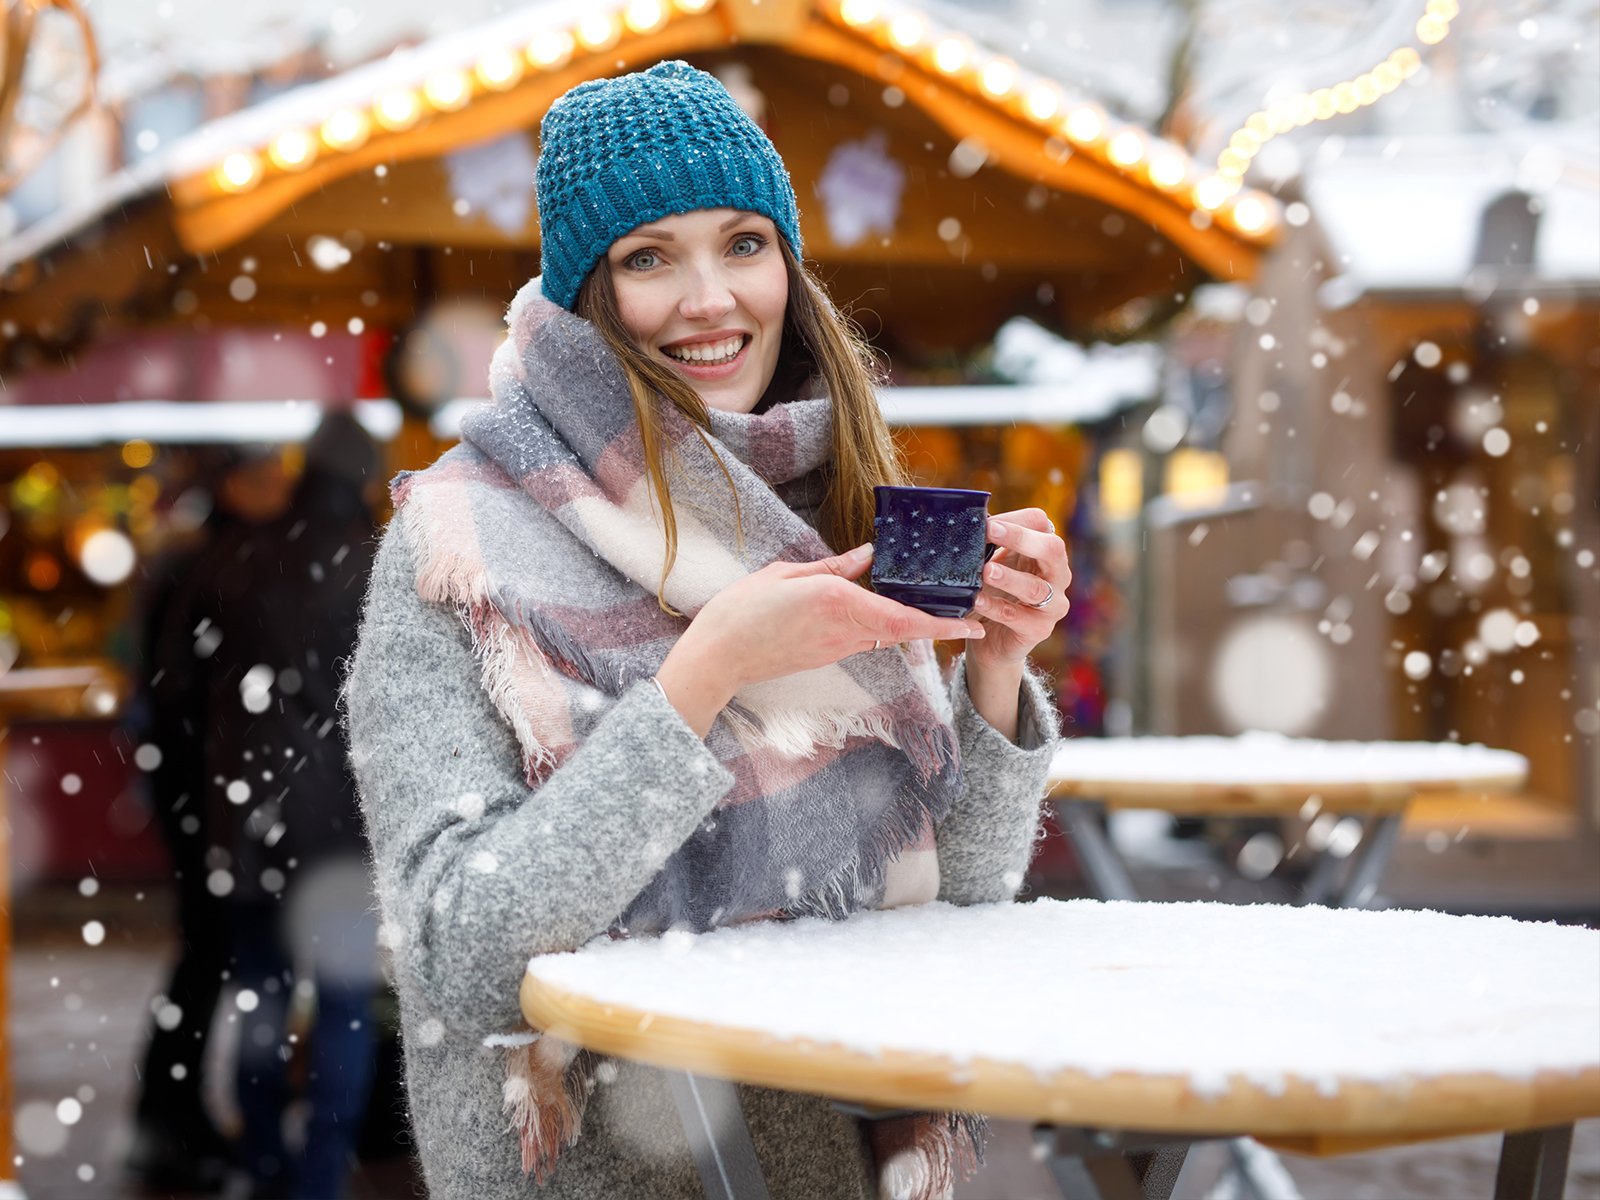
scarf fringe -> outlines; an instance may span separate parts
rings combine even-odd
[[[948,1200],[956,1184],[971,1178],[983,1160],[983,1147],[989,1127],[985,1118],[974,1114],[953,1113],[940,1115],[920,1114],[871,1122],[867,1133],[878,1167],[878,1188],[880,1200]]]
[[[541,742],[520,696],[533,687],[549,685],[552,671],[544,655],[519,629],[501,619],[491,604],[485,602],[468,610],[465,621],[472,637],[474,651],[479,659],[482,684],[492,703],[511,726],[522,754],[524,777],[530,786],[556,765],[556,753]]]
[[[587,648],[556,623],[541,618],[538,612],[519,606],[514,614],[518,625],[529,632],[537,642],[539,651],[547,658],[555,662],[569,664],[572,676],[585,681],[612,696],[620,695],[635,679],[626,678],[624,672],[614,663],[591,654]]]
[[[595,1087],[595,1071],[599,1062],[596,1055],[545,1035],[525,1045],[507,1047],[502,1107],[519,1142],[523,1174],[532,1173],[541,1186],[554,1174],[560,1152],[577,1144],[589,1096]]]
[[[540,742],[526,708],[519,701],[520,694],[546,681],[550,670],[544,655],[519,628],[499,615],[491,596],[487,574],[462,541],[438,536],[445,526],[431,516],[423,488],[423,511],[403,525],[417,569],[416,589],[423,600],[452,606],[471,636],[474,654],[479,659],[482,684],[492,703],[512,727],[522,752],[524,774],[530,785],[555,765],[555,753]],[[413,502],[415,471],[398,477],[391,493],[397,506]]]

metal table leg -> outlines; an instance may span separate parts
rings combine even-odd
[[[1326,850],[1322,852],[1296,903],[1301,906],[1326,905],[1333,907],[1364,907],[1371,901],[1399,838],[1403,816],[1395,814],[1367,819],[1363,825],[1362,838],[1351,862],[1347,877],[1342,885],[1336,882],[1346,863]]]
[[[1297,906],[1310,906],[1326,904],[1329,898],[1333,894],[1338,875],[1343,864],[1341,860],[1323,849],[1296,901]]]
[[[1098,806],[1081,800],[1059,799],[1056,804],[1064,830],[1071,838],[1085,872],[1098,897],[1107,900],[1136,900],[1141,899],[1121,858],[1100,826],[1100,812]]]
[[[708,1200],[768,1200],[768,1193],[733,1082],[669,1070],[663,1071],[675,1103]]]
[[[1494,1200],[1559,1200],[1563,1194],[1573,1134],[1573,1124],[1505,1134],[1495,1183]]]
[[[1376,892],[1380,880],[1399,837],[1401,822],[1400,815],[1386,815],[1367,822],[1361,844],[1358,848],[1347,880],[1334,899],[1333,907],[1365,908]]]
[[[1301,1195],[1293,1179],[1278,1156],[1270,1150],[1249,1138],[1235,1138],[1228,1143],[1231,1168],[1243,1194],[1240,1200],[1301,1200]]]
[[[1170,1200],[1191,1141],[1182,1135],[1129,1135],[1041,1125],[1035,1131],[1035,1139],[1044,1150],[1046,1164],[1065,1200]]]

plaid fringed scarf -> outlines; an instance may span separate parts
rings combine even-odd
[[[653,675],[692,617],[720,590],[767,563],[816,561],[833,553],[809,522],[822,495],[831,436],[831,404],[826,398],[797,399],[758,415],[713,412],[706,437],[671,406],[662,406],[678,540],[676,562],[663,585],[664,533],[649,485],[627,385],[611,352],[590,324],[544,299],[536,279],[521,290],[509,308],[509,334],[490,366],[492,404],[468,414],[461,443],[426,470],[397,478],[393,501],[404,510],[422,598],[455,607],[471,632],[486,691],[516,734],[530,787],[568,758],[628,687]],[[613,926],[615,936],[806,915],[841,918],[858,909],[933,899],[938,887],[933,828],[945,815],[961,778],[958,746],[930,644],[913,642],[741,689],[705,740],[736,783],[689,842],[664,854],[663,868]],[[524,1169],[546,1180],[563,1148],[575,1144],[599,1059],[553,1039],[537,1037],[510,1049],[505,1104],[521,1143]],[[982,1120],[938,1115],[875,1123],[871,1133],[896,1195],[933,1200],[981,1150]]]

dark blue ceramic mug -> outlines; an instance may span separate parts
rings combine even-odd
[[[871,581],[875,592],[938,617],[958,617],[970,614],[981,585],[982,567],[997,548],[986,540],[988,491],[902,486],[877,486],[875,490],[875,539]]]

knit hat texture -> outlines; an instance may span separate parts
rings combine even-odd
[[[710,208],[732,208],[760,213],[773,221],[798,258],[802,253],[796,197],[787,170],[771,141],[715,77],[680,61],[668,61],[634,74],[580,83],[561,96],[543,117],[536,183],[541,233],[542,290],[549,300],[571,311],[585,277],[614,241],[636,227],[661,217]]]

